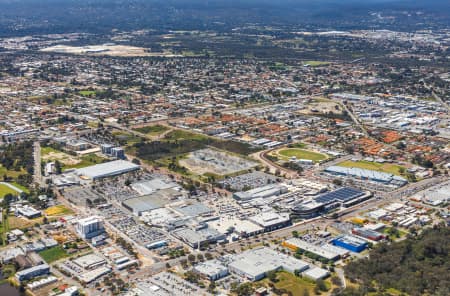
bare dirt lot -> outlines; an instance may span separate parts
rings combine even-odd
[[[200,175],[207,173],[210,173],[222,176],[250,169],[258,165],[256,162],[252,161],[220,151],[212,149],[202,149],[193,152],[188,155],[188,158],[180,160],[180,164],[184,166],[194,173]]]

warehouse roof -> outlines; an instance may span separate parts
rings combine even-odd
[[[329,260],[333,260],[339,257],[340,254],[337,253],[332,250],[324,248],[320,246],[316,245],[313,244],[298,238],[293,238],[286,240],[286,243],[290,245],[294,246],[300,249],[313,253]]]
[[[362,191],[352,188],[348,187],[344,187],[328,193],[323,194],[316,198],[314,199],[318,202],[326,204],[337,200],[338,201],[345,202],[359,197],[364,195],[365,193]]]
[[[354,236],[348,235],[344,235],[335,239],[334,241],[339,241],[344,243],[348,245],[358,247],[358,246],[367,244],[367,242],[365,240],[358,238]]]
[[[177,183],[158,178],[155,178],[155,179],[136,182],[130,185],[136,191],[143,195],[151,194],[152,193],[159,190],[167,189],[171,188],[175,189],[181,187]]]
[[[211,277],[217,274],[227,271],[227,267],[222,264],[219,260],[215,259],[211,260],[199,263],[200,264],[195,265],[194,269],[198,272],[207,276]]]
[[[343,174],[360,178],[365,179],[369,179],[388,183],[393,181],[400,182],[407,182],[407,180],[399,176],[396,176],[392,174],[365,169],[351,167],[331,166],[327,168],[326,167],[325,172]]]
[[[141,167],[140,166],[128,161],[122,160],[117,160],[90,166],[84,168],[78,169],[75,171],[78,175],[86,177],[90,179],[97,179],[101,178],[114,176],[118,175],[137,170]]]
[[[260,248],[251,249],[234,256],[233,261],[229,266],[234,269],[242,271],[254,278],[258,277],[260,274],[281,268],[294,271],[295,270],[303,270],[309,267],[309,264],[303,261],[275,251],[265,247]]]
[[[146,211],[149,211],[163,207],[170,202],[166,197],[157,192],[152,194],[129,199],[122,202],[123,205],[131,211],[139,214]]]
[[[211,213],[213,212],[213,210],[206,206],[200,203],[196,202],[194,203],[188,204],[175,207],[173,207],[173,209],[182,214],[186,216],[193,217]]]

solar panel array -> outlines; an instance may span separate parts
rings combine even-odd
[[[337,201],[346,202],[364,195],[364,192],[353,188],[348,187],[344,187],[328,193],[322,195],[314,199],[316,200],[316,201],[321,203],[328,204]]]

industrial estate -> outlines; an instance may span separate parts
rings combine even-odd
[[[421,251],[449,257],[450,131],[449,29],[408,32],[389,30],[301,31],[254,24],[219,33],[211,31],[113,30],[107,34],[78,32],[0,37],[0,207],[0,237],[1,295],[8,295],[9,288],[32,295],[120,295],[124,296],[231,295],[448,295],[450,279],[425,280],[420,288],[404,288],[401,280],[385,284],[388,280],[374,272],[361,275],[362,264],[373,270],[384,253],[434,235],[442,237]],[[219,42],[220,36],[232,43],[237,38],[256,40],[262,50],[294,51],[301,58],[276,57],[268,58],[229,56],[207,48],[209,42]],[[179,50],[188,37],[205,46],[205,51]],[[367,56],[356,54],[361,46],[367,46]],[[158,44],[158,50],[148,47],[147,38]],[[301,55],[306,53],[317,56],[315,62]],[[445,264],[449,261],[436,259],[433,264]],[[348,50],[352,51],[352,57],[343,55]]]

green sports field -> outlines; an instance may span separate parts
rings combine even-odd
[[[288,148],[284,149],[281,149],[276,153],[286,158],[294,157],[294,156],[298,159],[306,159],[311,160],[315,162],[319,162],[328,158],[329,157],[325,154],[315,152],[308,150],[296,148]]]

